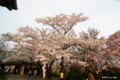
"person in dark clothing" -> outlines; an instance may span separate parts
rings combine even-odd
[[[11,67],[8,71],[9,74],[11,70]]]

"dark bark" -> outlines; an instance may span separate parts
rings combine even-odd
[[[37,63],[38,71],[38,77],[40,75],[41,78],[43,74],[42,73],[42,64],[41,66],[40,62]]]
[[[42,78],[43,74],[42,65],[40,65],[40,75]]]
[[[99,74],[99,80],[101,80],[101,77],[100,79],[101,75],[101,71]]]
[[[66,28],[64,34],[65,36],[72,28],[74,24],[72,24],[67,31]]]
[[[60,65],[61,67],[61,72],[63,72],[64,76],[63,75],[63,80],[65,80],[66,76],[66,72],[64,64],[64,56],[63,58],[62,56]]]
[[[109,64],[110,76],[112,76],[112,70],[110,66]]]
[[[54,60],[51,61],[53,62],[51,62],[49,68],[47,63],[46,65],[46,73],[47,79],[52,79],[51,72],[51,68],[54,62]]]
[[[41,67],[40,65],[40,75],[42,78],[43,74],[42,65]]]
[[[88,78],[88,67],[85,67],[85,78]]]

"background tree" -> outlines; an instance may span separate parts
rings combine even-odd
[[[94,72],[96,72],[100,66],[101,65],[99,64],[104,65],[98,62],[100,62],[100,59],[102,59],[100,56],[100,54],[98,54],[100,50],[98,49],[102,46],[102,42],[106,39],[103,37],[98,38],[98,36],[100,32],[99,30],[92,28],[88,28],[88,32],[85,32],[83,31],[79,33],[79,37],[87,41],[90,40],[97,40],[101,41],[101,46],[99,45],[100,46],[96,46],[92,47],[94,46],[92,45],[88,47],[84,47],[80,45],[81,46],[78,45],[73,47],[72,50],[72,51],[76,51],[72,54],[74,54],[75,57],[76,55],[75,59],[79,59],[80,60],[88,62],[86,63],[90,65],[86,68],[87,70],[86,71],[89,69],[93,71]],[[97,62],[95,61],[98,60]],[[101,68],[103,67],[102,65]]]
[[[9,45],[1,35],[0,40],[0,62],[5,58],[9,56],[14,55],[12,53],[7,50],[10,50],[10,46]],[[14,53],[14,52],[13,51],[13,53]]]
[[[8,43],[6,42],[5,41],[3,37],[0,37],[0,53],[4,51],[8,51],[9,47]]]
[[[98,47],[93,47],[95,48],[91,47],[86,49],[86,52],[80,53],[81,55],[80,54],[81,59],[82,59],[88,62],[93,68],[93,65],[94,63],[97,68],[96,69],[96,73],[99,74],[99,78],[100,80],[101,72],[101,71],[105,69],[107,70],[108,65],[111,72],[111,69],[114,65],[119,63],[119,55],[120,57],[119,50],[119,31],[117,31],[117,32],[111,35],[110,35],[108,39],[106,39],[106,43],[105,43],[102,45]],[[85,38],[87,39],[89,39],[89,37]],[[116,66],[117,67],[119,65],[116,65]],[[86,33],[85,36],[87,35]],[[104,39],[99,39],[102,40]],[[82,37],[84,38],[86,37]],[[82,50],[84,50],[83,48]],[[110,76],[112,76],[111,74]]]
[[[79,33],[79,37],[86,40],[101,40],[101,42],[106,39],[103,37],[98,38],[98,36],[100,32],[99,30],[92,28],[88,28],[88,32],[85,32],[83,31]],[[86,52],[89,56],[88,50],[93,52],[97,51],[100,46],[96,46],[93,48],[92,46],[86,47],[79,46],[75,46],[74,48],[73,46],[73,50],[77,52],[74,52],[77,54],[75,54],[79,60],[81,55],[86,55]],[[82,57],[81,60],[84,61],[85,61],[85,57]]]
[[[98,38],[98,36],[100,32],[98,29],[91,28],[89,27],[87,31],[87,32],[82,31],[82,32],[79,33],[79,37],[86,39],[106,39],[103,37]]]
[[[109,61],[109,65],[110,63],[109,68],[111,72],[112,68],[113,66],[114,68],[114,66],[119,68],[120,56],[120,30],[117,31],[113,34],[108,37],[107,40],[105,47],[106,46],[103,50],[106,51],[106,52],[108,56],[107,58]],[[109,54],[110,55],[108,55],[108,54]],[[119,72],[119,69],[118,70]]]

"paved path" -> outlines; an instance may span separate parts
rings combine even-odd
[[[7,80],[46,80],[48,79],[43,79],[39,76],[38,75],[35,79],[32,75],[30,79],[28,76],[29,75],[7,75]],[[60,80],[57,78],[53,78],[50,80]]]

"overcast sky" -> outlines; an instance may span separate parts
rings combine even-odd
[[[98,29],[100,30],[100,34],[99,37],[101,36],[105,36],[106,38],[110,35],[114,33],[116,31],[120,30],[120,0],[17,0],[18,10],[14,11],[16,10],[9,11],[7,8],[3,7],[0,6],[0,34],[10,32],[15,33],[16,31],[15,29],[19,28],[19,27],[28,25],[32,27],[37,27],[41,28],[46,26],[41,26],[43,25],[39,23],[39,24],[35,21],[36,17],[41,18],[48,16],[53,16],[56,14],[58,15],[62,13],[70,15],[73,13],[74,13],[78,14],[82,12],[83,14],[83,16],[88,16],[90,19],[86,21],[79,23],[74,27],[75,32],[78,34],[78,32],[85,31],[90,27],[93,28]]]

